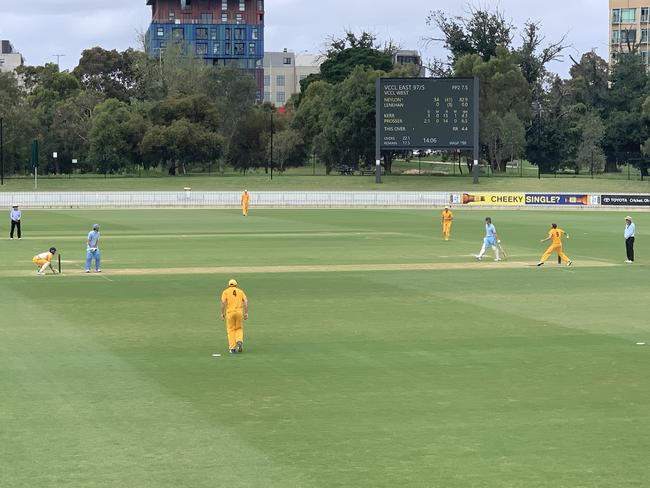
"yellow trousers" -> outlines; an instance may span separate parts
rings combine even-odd
[[[443,235],[446,241],[447,240],[448,240],[450,236],[450,232],[452,224],[452,222],[450,221],[446,221],[444,222],[443,223]]]
[[[561,244],[551,244],[540,259],[541,262],[545,262],[549,258],[553,252],[556,252],[563,262],[567,262],[571,260],[564,253]]]
[[[243,216],[247,216],[248,214],[248,207],[249,207],[248,203],[244,203],[246,204],[242,204],[242,210]]]
[[[237,342],[239,341],[243,342],[243,310],[232,312],[228,312],[226,315],[226,326],[229,348],[230,349],[235,349],[237,346]]]

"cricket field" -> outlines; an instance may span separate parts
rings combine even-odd
[[[0,482],[3,488],[97,487],[170,488],[188,487],[339,488],[357,487],[524,488],[648,487],[648,455],[650,448],[650,324],[649,315],[650,213],[633,213],[637,225],[636,264],[624,265],[623,213],[587,211],[456,211],[451,241],[442,241],[439,210],[253,210],[247,219],[237,210],[102,210],[24,211],[22,240],[8,240],[8,230],[0,242]],[[229,278],[236,278],[251,300],[243,354],[229,355],[218,299]],[[554,257],[541,269],[534,266],[547,245],[540,242],[553,221],[570,233],[565,249],[575,265],[558,267]],[[477,261],[487,215],[491,216],[508,255],[505,262]],[[93,223],[101,223],[102,273],[84,274],[85,238]],[[54,245],[61,252],[63,275],[38,277],[30,258]]]

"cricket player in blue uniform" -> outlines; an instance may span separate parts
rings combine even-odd
[[[95,268],[96,272],[101,272],[100,263],[100,251],[98,245],[100,238],[99,228],[99,224],[94,224],[91,231],[89,233],[87,239],[87,250],[85,266],[85,272],[89,274],[91,266],[94,257],[95,263]]]
[[[486,235],[483,241],[483,245],[478,255],[475,256],[477,260],[481,260],[486,251],[488,247],[492,247],[495,253],[495,261],[499,261],[501,260],[498,246],[496,245],[501,242],[499,241],[496,229],[489,216],[485,218]]]

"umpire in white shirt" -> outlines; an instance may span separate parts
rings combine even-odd
[[[10,239],[14,239],[14,231],[17,230],[17,235],[18,239],[21,239],[21,212],[19,209],[17,204],[14,204],[10,213],[11,224],[10,235]]]
[[[624,233],[626,248],[627,258],[626,263],[630,264],[634,262],[634,252],[635,230],[635,225],[632,221],[631,216],[625,216],[625,228]]]

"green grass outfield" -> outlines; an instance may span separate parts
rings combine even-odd
[[[25,211],[23,240],[0,240],[0,487],[76,487],[191,488],[214,487],[342,488],[353,487],[529,488],[626,487],[647,486],[650,445],[650,347],[635,344],[650,341],[648,259],[649,214],[636,214],[638,263],[624,266],[623,212],[489,211],[509,254],[508,263],[476,262],[471,256],[481,248],[484,212],[458,210],[450,242],[440,240],[438,212],[403,210],[254,210],[246,220],[237,210]],[[244,355],[226,355],[225,330],[218,318],[217,297],[230,277],[236,277],[251,300]],[[539,243],[553,220],[572,234],[566,248],[574,267],[531,267],[546,246]],[[86,233],[95,221],[102,225],[103,274],[82,274]],[[54,244],[62,251],[64,276],[37,277],[30,257]]]
[[[230,174],[223,176],[133,177],[116,177],[84,176],[39,178],[38,191],[182,191],[185,186],[197,191],[241,191],[246,188],[252,191],[462,191],[475,190],[479,191],[540,192],[619,192],[650,193],[650,178],[644,181],[632,180],[562,176],[557,178],[546,175],[543,179],[511,177],[481,177],[479,185],[473,185],[471,177],[412,175],[383,175],[381,184],[376,184],[374,176],[342,176],[333,174],[329,176],[313,176],[289,173],[282,175],[275,174],[272,181],[269,176],[260,172],[252,174]],[[26,178],[5,179],[5,185],[0,188],[0,192],[13,192],[34,191],[34,179]]]

